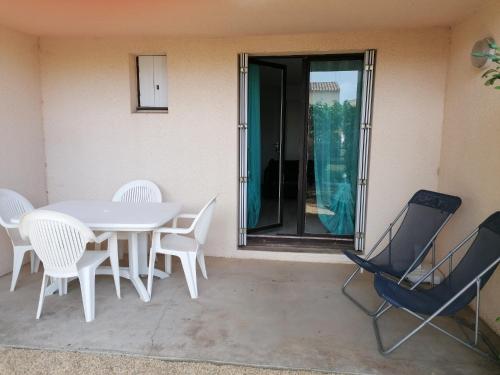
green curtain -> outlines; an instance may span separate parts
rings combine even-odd
[[[349,101],[342,103],[336,102],[332,104],[317,103],[310,106],[311,127],[314,152],[314,167],[316,198],[319,219],[324,226],[331,234],[340,235],[354,235],[355,209],[357,189],[358,156],[360,114],[360,99],[362,62],[356,61],[328,61],[311,63],[311,71],[349,71],[358,70],[357,100],[355,102]]]
[[[258,65],[253,64],[249,64],[248,83],[248,141],[247,164],[248,181],[247,184],[247,228],[255,228],[259,220],[261,205],[261,139],[260,106],[260,69]]]

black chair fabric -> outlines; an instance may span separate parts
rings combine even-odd
[[[372,273],[382,272],[397,277],[402,277],[412,264],[423,251],[421,258],[414,265],[412,269],[416,268],[423,260],[431,247],[429,242],[440,229],[448,217],[458,209],[462,200],[458,197],[426,190],[420,190],[413,195],[408,204],[408,209],[397,231],[393,236],[392,241],[376,256],[368,260],[362,258],[350,251],[344,251],[345,255],[360,266]]]
[[[414,290],[409,290],[378,273],[375,278],[375,288],[380,296],[396,307],[404,307],[415,312],[426,315],[431,315],[465,287],[490,265],[500,259],[500,211],[491,215],[479,226],[479,230],[474,240],[465,254],[457,265],[452,271],[441,283],[430,289]],[[475,283],[438,315],[451,315],[462,309],[470,303],[476,295],[476,286]],[[494,272],[497,266],[496,265],[480,278],[480,288],[484,286]]]

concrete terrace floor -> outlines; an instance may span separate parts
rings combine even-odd
[[[15,293],[9,293],[10,274],[0,278],[0,345],[7,346],[63,350],[131,354],[180,360],[191,360],[299,369],[313,369],[346,373],[381,374],[500,374],[500,366],[472,352],[428,327],[387,358],[378,353],[371,320],[342,295],[340,288],[344,278],[353,266],[343,265],[207,258],[208,281],[199,277],[199,298],[191,301],[180,266],[174,262],[174,272],[170,278],[163,280],[155,279],[152,302],[142,303],[130,283],[122,278],[122,300],[117,300],[111,277],[99,276],[96,282],[96,321],[84,323],[80,290],[77,282],[70,283],[67,296],[50,296],[46,298],[42,318],[37,322],[35,314],[41,280],[41,272],[35,275],[21,274]],[[401,311],[388,312],[381,325],[387,339],[393,339],[415,327],[417,321]],[[373,306],[379,301],[372,289],[372,276],[365,273],[351,290]],[[459,332],[455,324],[443,319],[442,324]]]

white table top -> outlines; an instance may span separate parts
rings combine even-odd
[[[147,231],[151,231],[165,224],[179,214],[181,209],[181,204],[172,202],[162,203],[133,203],[102,201],[80,200],[66,201],[51,204],[40,209],[55,211],[70,215],[78,219],[94,230],[103,231],[126,231],[130,232]]]

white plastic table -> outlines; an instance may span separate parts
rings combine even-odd
[[[120,276],[128,279],[132,282],[143,302],[149,302],[150,297],[139,275],[147,273],[147,233],[165,224],[179,214],[181,208],[181,204],[172,202],[162,203],[138,203],[77,200],[73,201],[65,201],[45,206],[40,209],[55,211],[70,215],[80,220],[94,231],[119,232],[129,232],[129,267],[120,267]],[[96,274],[111,274],[110,267],[99,267]],[[117,252],[116,243],[116,236],[114,236],[113,250]],[[168,276],[164,273],[163,277]]]

